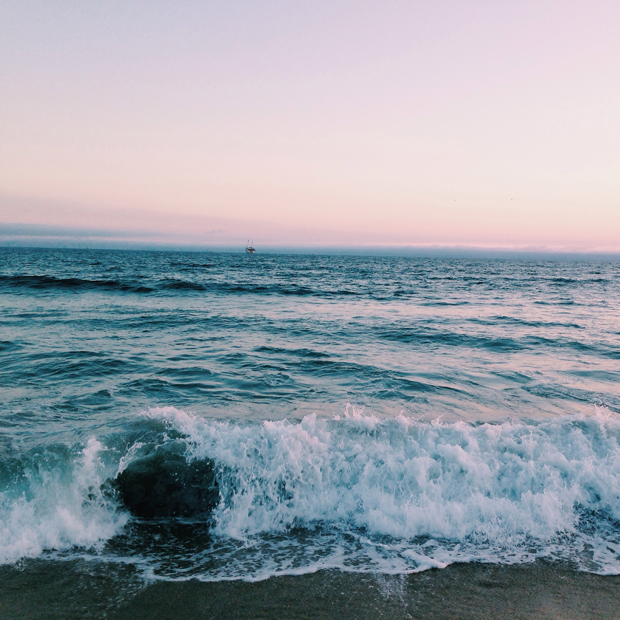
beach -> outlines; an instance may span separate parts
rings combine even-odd
[[[0,616],[7,620],[72,620],[81,618],[131,620],[273,619],[310,620],[315,619],[371,620],[388,619],[487,620],[501,618],[551,620],[590,620],[617,619],[620,613],[618,609],[620,577],[593,575],[543,563],[507,567],[481,564],[457,564],[445,569],[407,575],[378,575],[325,571],[299,576],[283,576],[252,583],[242,581],[205,583],[198,581],[144,583],[128,568],[75,563],[66,565],[31,562],[19,568],[0,568]]]

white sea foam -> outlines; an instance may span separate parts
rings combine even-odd
[[[507,421],[501,424],[422,422],[403,415],[386,420],[348,408],[344,415],[329,419],[310,414],[300,421],[228,422],[199,417],[174,408],[150,409],[145,415],[169,428],[157,441],[168,442],[167,435],[184,437],[188,458],[213,460],[221,499],[212,516],[214,544],[135,546],[147,573],[164,578],[235,579],[260,579],[281,573],[296,574],[327,568],[397,574],[445,566],[456,561],[524,562],[543,557],[573,562],[586,571],[620,574],[620,417],[600,408],[590,416],[574,416],[540,422]],[[104,445],[92,438],[80,453],[59,465],[48,462],[26,468],[22,483],[0,493],[0,563],[37,556],[46,550],[98,548],[105,559],[104,543],[122,530],[130,517],[103,492],[101,485],[142,455],[145,443],[136,443],[103,462]]]
[[[192,458],[210,458],[217,464],[221,502],[215,513],[215,534],[250,542],[256,536],[285,534],[290,528],[323,526],[333,532],[355,536],[359,557],[332,540],[333,553],[323,557],[317,566],[332,565],[337,553],[348,556],[342,567],[354,569],[362,562],[386,572],[410,571],[474,559],[515,563],[548,556],[577,562],[583,569],[620,574],[620,418],[604,409],[591,415],[534,423],[512,421],[501,424],[421,423],[404,416],[386,421],[351,410],[341,419],[324,419],[311,415],[296,423],[285,421],[244,424],[207,420],[173,408],[149,410],[147,416],[164,420],[186,436]]]
[[[127,521],[127,516],[117,510],[116,506],[102,494],[101,485],[105,478],[99,455],[104,446],[92,437],[74,463],[64,463],[65,467],[32,466],[26,469],[20,493],[16,494],[15,490],[0,493],[0,563],[9,563],[25,557],[36,557],[46,550],[63,550],[78,546],[90,548],[99,545],[117,533]]]

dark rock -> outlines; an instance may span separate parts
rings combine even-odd
[[[185,456],[157,448],[150,454],[130,463],[124,471],[117,476],[113,483],[118,495],[128,510],[135,516],[146,519],[173,517],[200,517],[208,515],[219,502],[219,493],[214,474],[213,463],[209,460],[195,461],[188,463]]]

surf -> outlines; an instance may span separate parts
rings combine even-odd
[[[93,558],[139,562],[147,574],[174,580],[190,574],[203,580],[264,578],[273,575],[329,568],[361,572],[408,573],[465,561],[520,563],[542,558],[571,563],[591,573],[620,574],[620,416],[599,408],[590,415],[532,422],[509,420],[494,424],[416,420],[410,416],[382,418],[350,406],[338,416],[309,415],[300,420],[220,421],[170,407],[149,409],[139,416],[135,438],[92,438],[80,449],[51,451],[43,460],[31,455],[12,467],[12,477],[5,474],[0,504],[0,558],[5,564],[29,557],[85,555]],[[154,535],[159,542],[154,546],[146,543]]]

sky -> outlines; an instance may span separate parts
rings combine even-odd
[[[113,243],[168,243],[210,246],[244,244],[250,238],[256,246],[460,246],[588,252],[620,252],[620,3],[616,1],[417,1],[401,2],[275,1],[91,2],[3,0],[0,6],[0,244],[90,238]]]

